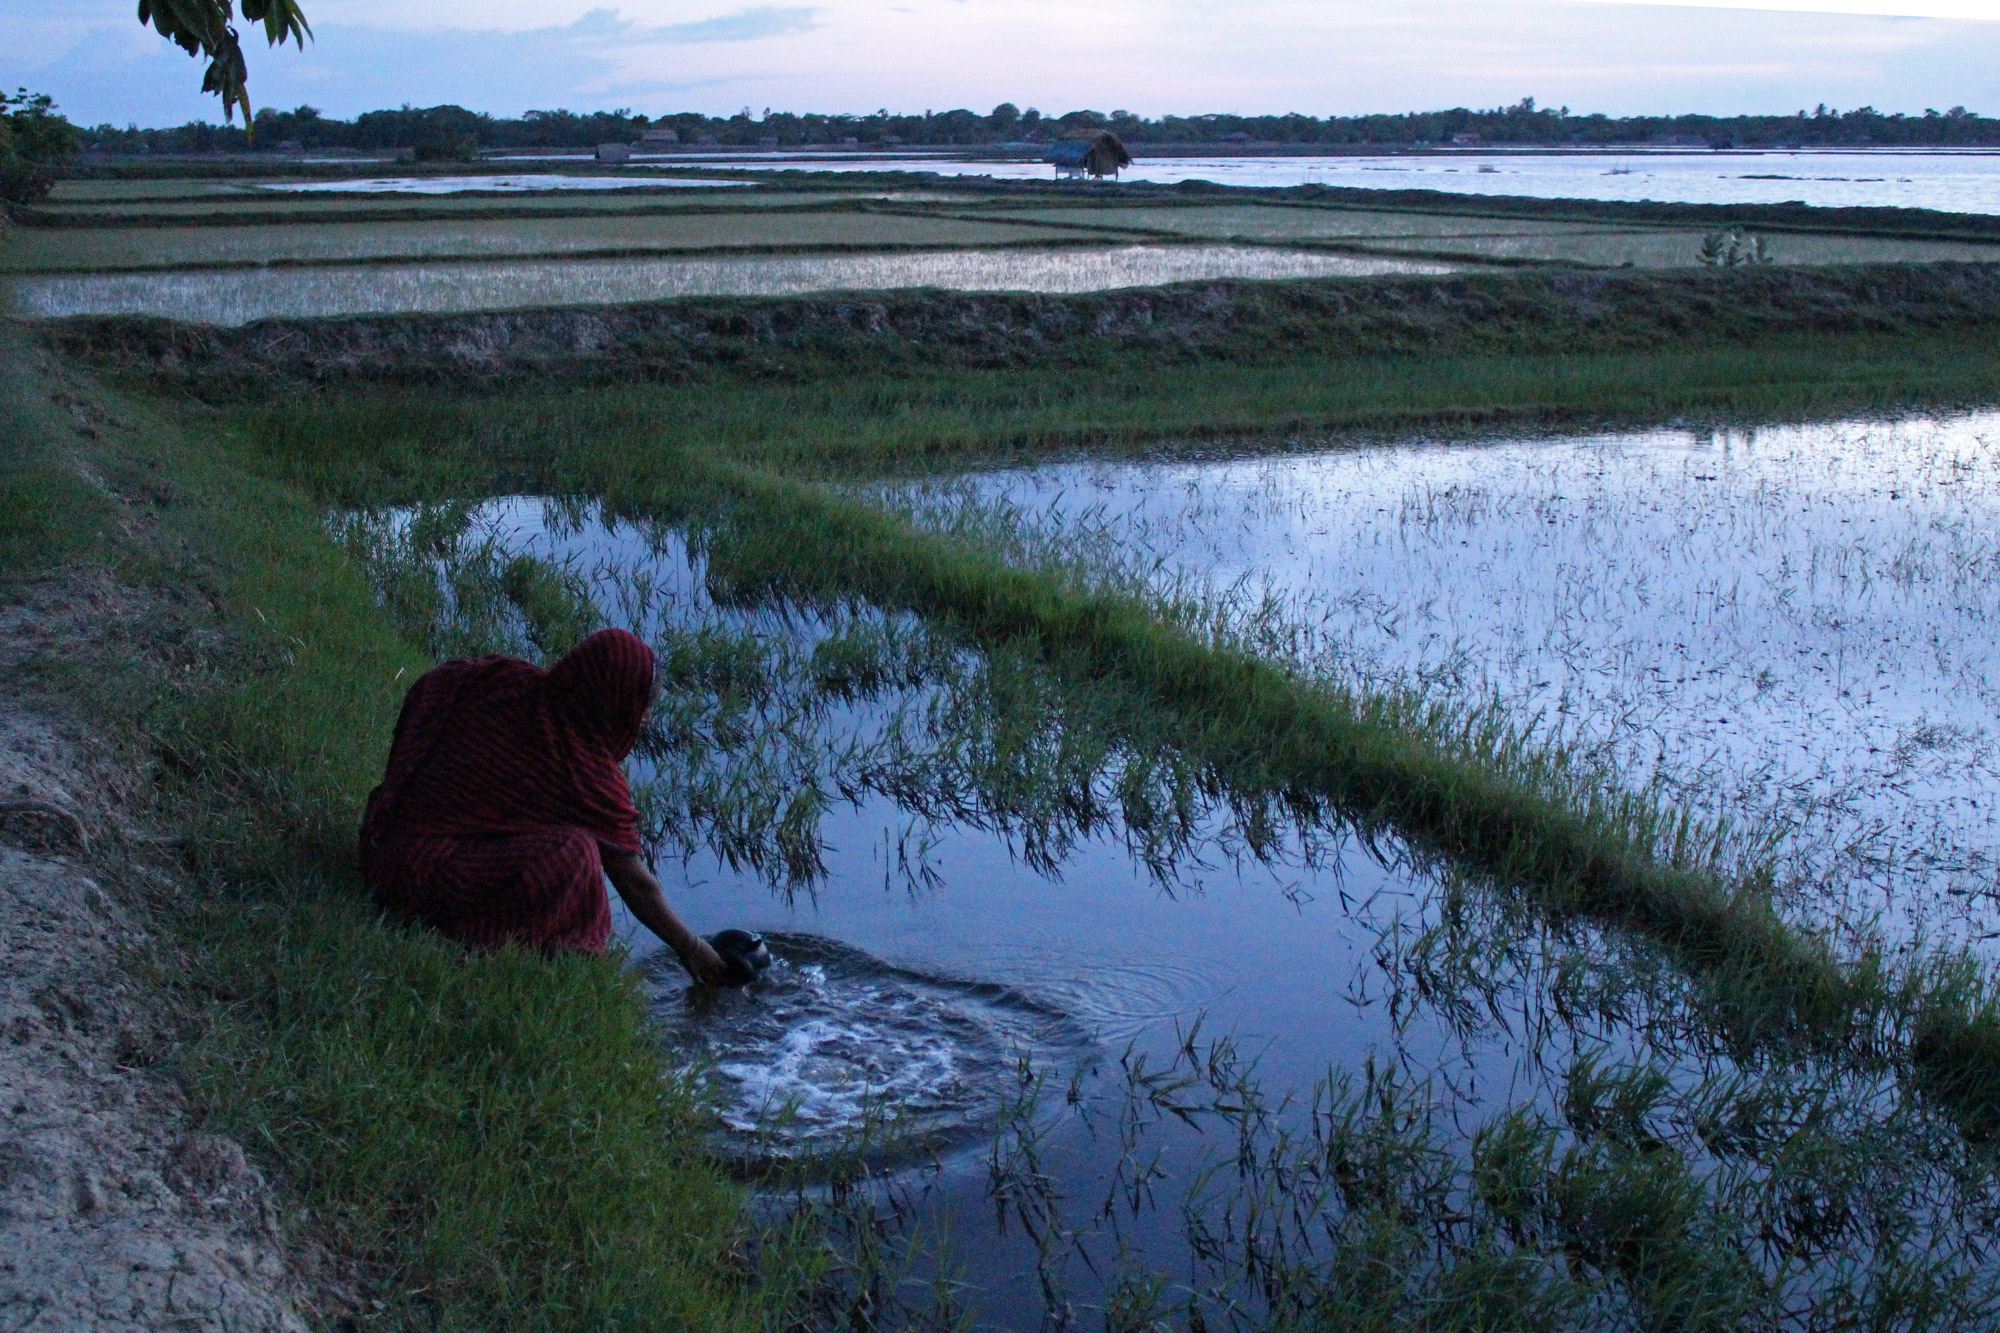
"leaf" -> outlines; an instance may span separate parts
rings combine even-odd
[[[222,98],[226,121],[240,103],[247,130],[252,126],[252,109],[247,90],[247,65],[233,21],[236,13],[231,0],[139,0],[137,12],[141,25],[148,25],[193,57],[207,56],[209,62],[201,88]],[[297,0],[242,0],[241,9],[244,21],[263,24],[268,43],[275,47],[290,39],[302,47],[312,33]]]

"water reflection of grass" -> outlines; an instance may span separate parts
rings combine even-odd
[[[1724,997],[1600,932],[1558,924],[1478,885],[1451,880],[1415,916],[1383,919],[1359,997],[1392,1015],[1382,1064],[1333,1075],[1303,1103],[1267,1090],[1229,1042],[1186,1037],[1165,1067],[1130,1049],[1103,1075],[1026,1070],[990,1153],[990,1184],[1003,1224],[1026,1232],[1048,1308],[1101,1303],[1119,1316],[1174,1317],[1229,1328],[1356,1320],[1388,1326],[1472,1301],[1514,1327],[1591,1328],[1664,1320],[1683,1328],[1836,1327],[1883,1318],[1917,1290],[1961,1320],[1986,1317],[1996,1297],[1976,1239],[1997,1192],[1989,1161],[1901,1079],[1894,1054],[1866,1040],[1829,1049],[1770,1028],[1747,1046]],[[615,616],[655,636],[673,667],[650,754],[657,768],[736,769],[734,818],[688,811],[726,848],[746,821],[775,830],[793,822],[801,779],[833,800],[877,785],[929,819],[1000,826],[1031,840],[1052,811],[1068,831],[1123,823],[1137,855],[1164,855],[1163,873],[1200,846],[1185,833],[1165,847],[1130,835],[1164,808],[1227,804],[1243,852],[1264,857],[1349,827],[1334,812],[1254,784],[1270,775],[1196,759],[1182,727],[1110,684],[1053,676],[1037,656],[1000,655],[1005,669],[930,633],[839,601],[724,625],[700,595],[625,596],[633,585],[669,586],[647,568],[683,557],[670,539],[630,556],[544,567],[568,590],[569,606],[492,596],[523,559],[451,507],[396,528],[364,525],[349,534],[412,631],[460,644],[483,623],[493,645],[532,651],[600,618],[578,610],[595,594],[625,597]],[[1517,1081],[1497,1108],[1416,1034],[1440,1026],[1467,1050],[1503,1041],[1523,1049]],[[1047,1168],[1050,1092],[1116,1151],[1084,1179]],[[928,1237],[912,1234],[876,1248],[842,1278],[883,1292],[880,1274],[919,1265]],[[830,703],[863,697],[894,705],[862,743],[825,724]],[[856,1231],[879,1196],[863,1189],[834,1206],[815,1195],[798,1216]],[[777,882],[811,881],[811,865],[774,857],[759,866]],[[811,1169],[863,1182],[867,1153]],[[1130,799],[1164,769],[1182,774],[1153,799]],[[394,590],[406,579],[444,591],[426,605]],[[1064,843],[1042,837],[1041,858],[1058,866]],[[774,743],[795,762],[768,763]],[[1214,826],[1182,813],[1183,830]]]
[[[728,576],[869,592],[887,603],[955,617],[986,639],[1030,641],[1085,673],[1118,673],[1144,693],[1210,720],[1200,742],[1217,753],[1255,756],[1269,780],[1390,823],[1443,851],[1469,858],[1503,882],[1529,884],[1551,909],[1588,911],[1675,942],[1693,964],[1735,991],[1751,1027],[1828,1024],[1838,1032],[1878,1006],[1908,1015],[1907,981],[1837,964],[1823,942],[1798,936],[1777,916],[1754,875],[1741,891],[1713,877],[1715,846],[1685,811],[1575,763],[1569,751],[1532,744],[1503,718],[1403,697],[1317,693],[1227,639],[1209,642],[1207,625],[1163,625],[1149,605],[1062,587],[921,537],[795,487],[725,472],[716,478],[725,509],[750,525],[743,540],[717,548]],[[1988,1019],[1970,1020],[1979,1003],[1966,975],[1949,968],[1920,982],[1941,987],[1929,1055],[1940,1056],[1956,1043],[1985,1041]],[[428,438],[468,438],[492,468],[496,461],[473,422],[485,408],[467,406],[454,426],[424,422],[424,407],[398,424],[366,408],[337,433],[341,439],[368,439],[378,456],[385,439],[416,428]],[[557,413],[534,428],[555,438],[605,440],[635,428],[611,399],[607,415]],[[280,432],[288,468],[312,471],[322,441]],[[355,462],[344,446],[334,446],[342,470]],[[452,465],[432,450],[419,466]],[[1986,1057],[1961,1048],[1974,1068],[1986,1068]],[[654,491],[670,509],[689,502]],[[819,557],[802,568],[791,551]],[[511,448],[527,442],[510,428]]]
[[[1150,582],[1171,597],[1240,579],[1265,650],[1316,672],[1476,701],[1492,696],[1607,771],[1734,824],[1740,864],[1780,851],[1782,887],[1815,920],[1856,939],[1886,913],[1894,941],[1980,938],[1993,862],[1990,733],[1995,727],[1986,670],[1992,457],[1983,418],[1944,422],[1850,423],[1690,439],[1677,435],[1370,449],[1264,462],[1066,467],[941,485],[916,503],[945,527],[975,531],[981,495],[1007,498],[982,526],[1029,557],[1160,568]]]

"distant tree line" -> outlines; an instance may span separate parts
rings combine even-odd
[[[1414,147],[1458,144],[1597,145],[1645,143],[1709,147],[2000,146],[2000,122],[1957,107],[1915,115],[1820,107],[1792,115],[1611,117],[1540,107],[1526,99],[1508,107],[1357,116],[1229,115],[1138,117],[1127,111],[1073,111],[1055,117],[1005,102],[986,114],[960,109],[920,114],[822,115],[744,109],[729,118],[686,112],[650,117],[623,109],[609,112],[531,111],[517,119],[495,117],[451,105],[366,112],[349,121],[326,117],[307,105],[291,111],[260,109],[254,121],[257,148],[296,145],[302,149],[405,150],[432,157],[462,157],[494,149],[577,148],[636,139],[649,130],[671,130],[682,145],[772,146],[865,145],[969,146],[1042,141],[1089,129],[1108,128],[1128,143],[1229,144]],[[242,128],[198,122],[167,130],[97,126],[84,134],[87,149],[122,153],[239,151],[251,145]]]

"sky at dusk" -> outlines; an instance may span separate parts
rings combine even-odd
[[[1341,114],[1506,104],[1531,95],[1541,104],[1610,114],[1788,112],[1821,104],[1915,113],[1957,105],[2000,115],[2000,0],[1913,0],[1889,7],[1852,0],[1745,7],[1721,3],[1634,4],[1603,0],[1418,0],[1390,5],[1327,0],[1091,0],[835,0],[728,7],[729,0],[625,0],[616,7],[545,0],[304,0],[317,38],[306,50],[253,48],[250,89],[257,106],[311,105],[343,118],[374,107],[450,102],[510,117],[532,108],[729,112],[987,109],[1004,100],[1054,113],[1066,110]],[[201,67],[134,20],[132,0],[7,0],[0,7],[0,87],[48,91],[77,122],[156,125],[220,119],[219,103],[198,93]]]

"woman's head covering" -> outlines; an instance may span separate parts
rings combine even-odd
[[[552,711],[583,737],[599,745],[620,761],[633,749],[652,698],[655,655],[640,638],[624,630],[604,629],[588,635],[549,670],[544,687]]]

